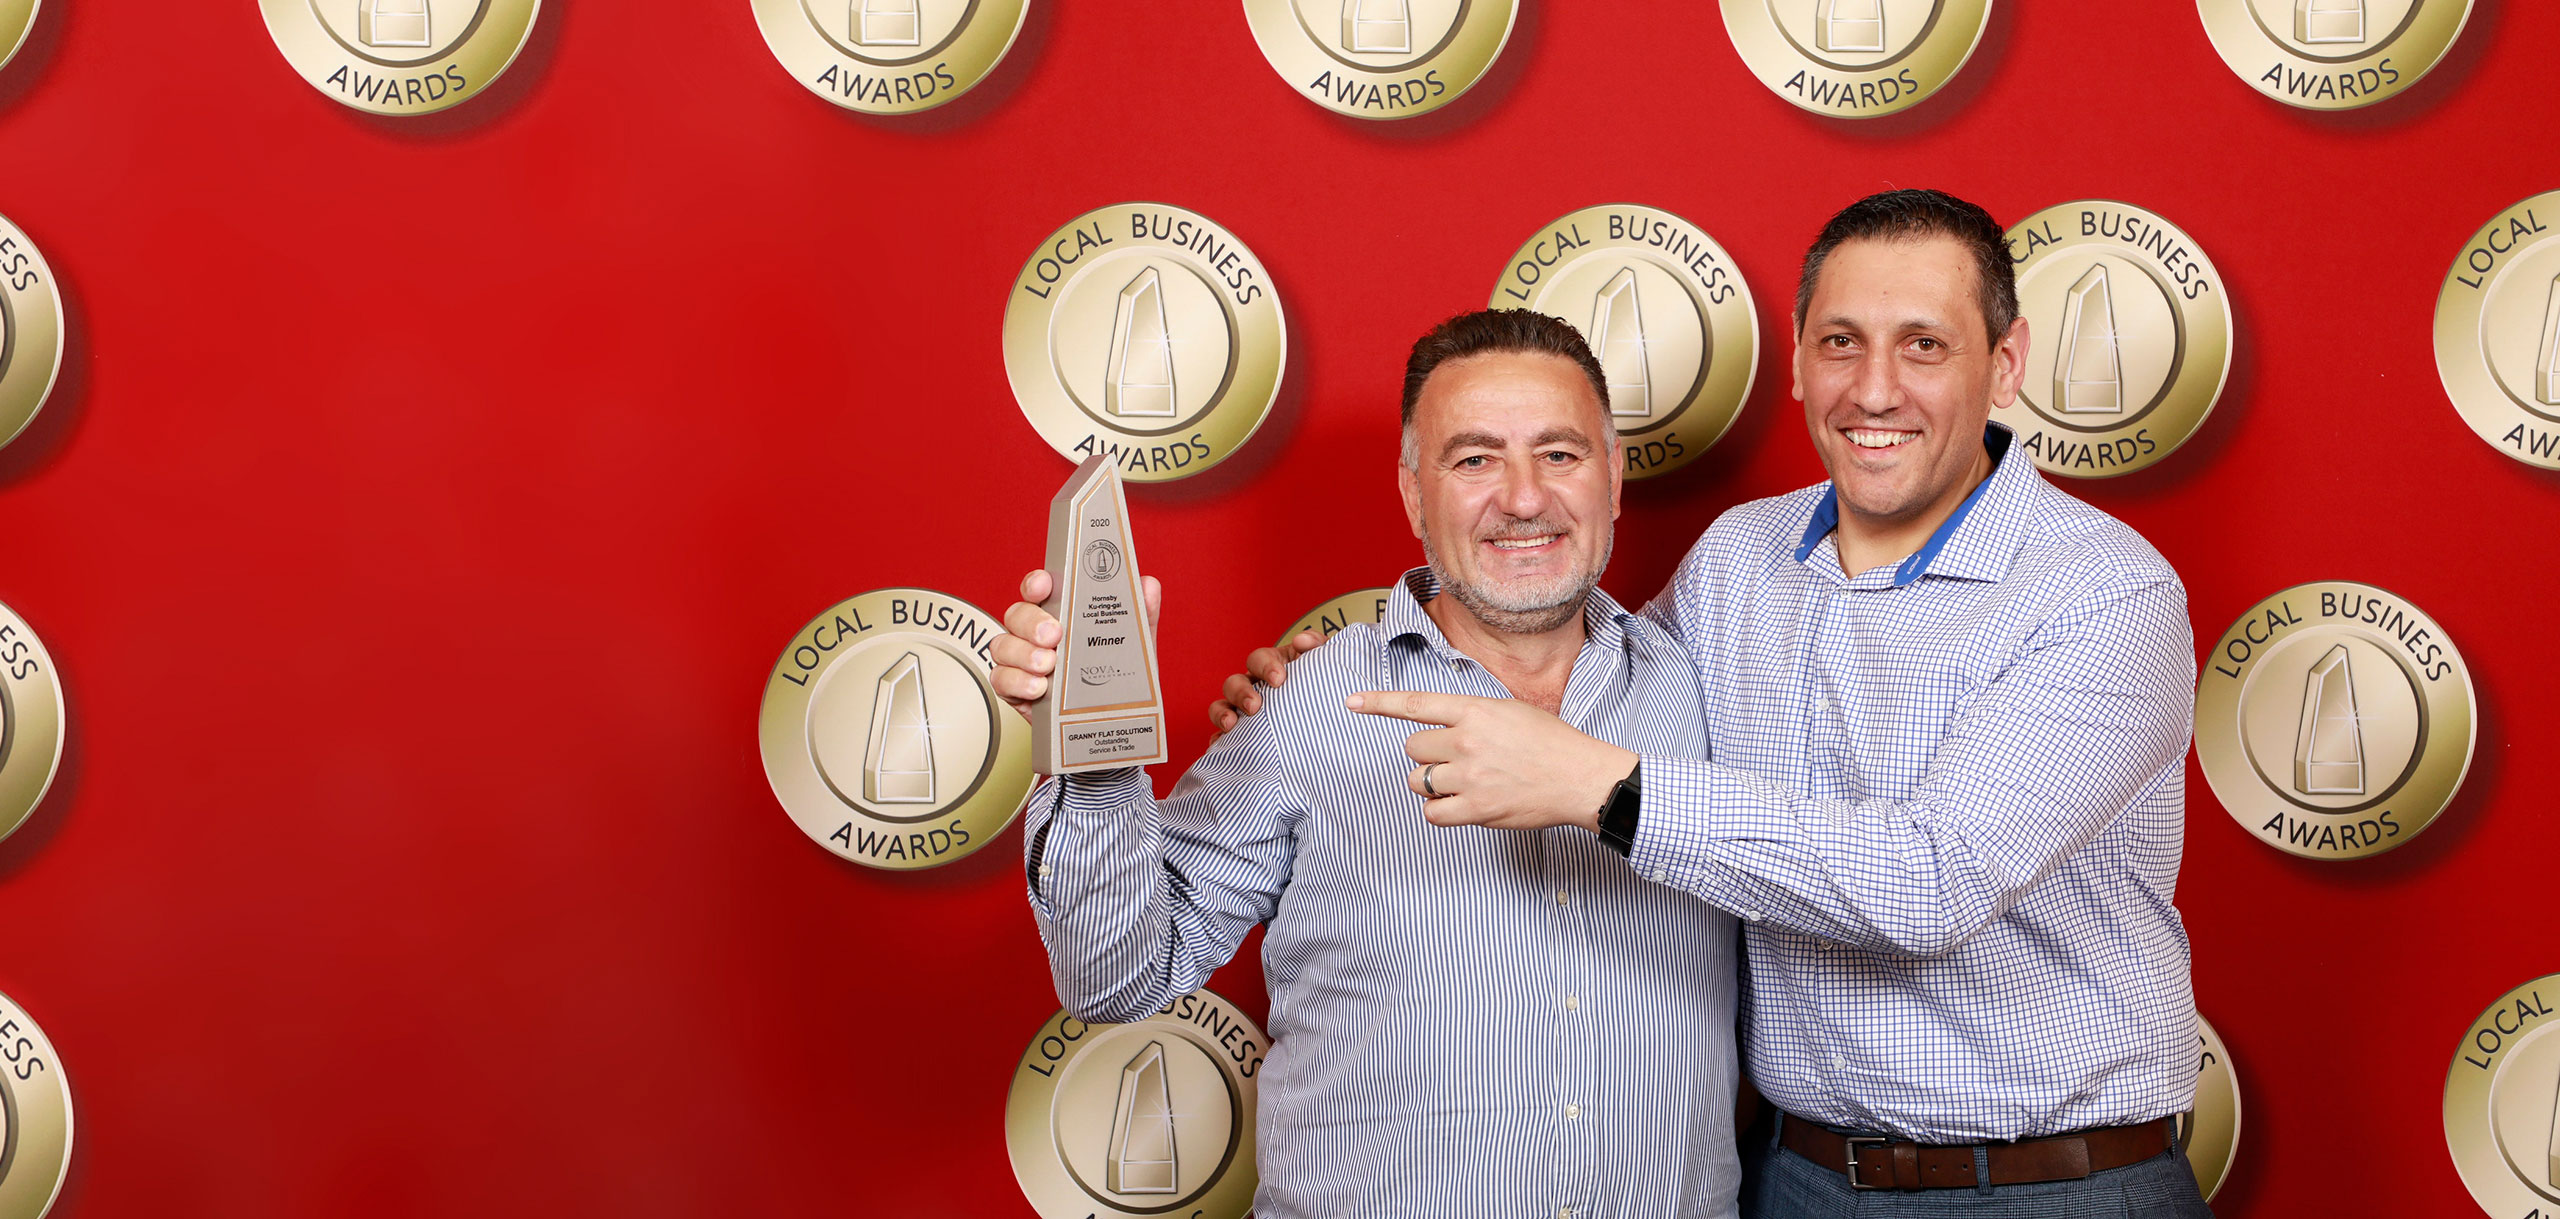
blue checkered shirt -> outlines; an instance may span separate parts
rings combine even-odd
[[[1033,800],[1024,831],[1032,902],[1062,1003],[1088,1021],[1133,1021],[1206,982],[1258,922],[1269,924],[1262,947],[1273,1041],[1259,1075],[1260,1219],[1326,1219],[1351,1215],[1713,1219],[1733,1215],[1738,1177],[1733,1130],[1736,925],[1726,913],[1645,879],[1591,833],[1567,826],[1532,832],[1430,826],[1407,783],[1409,722],[1346,712],[1346,695],[1379,688],[1507,697],[1494,677],[1452,648],[1418,602],[1436,593],[1427,568],[1406,575],[1376,628],[1354,624],[1297,662],[1258,713],[1218,740],[1161,803],[1139,769],[1088,772],[1053,784]],[[1671,636],[1595,590],[1585,604],[1589,630],[1564,692],[1563,717],[1583,731],[1642,753],[1704,756],[1693,668]]]
[[[1643,874],[1737,913],[1745,922],[1743,1051],[1753,1084],[1783,1110],[1827,1124],[1939,1143],[2015,1139],[2163,1117],[2191,1107],[2196,1073],[2187,934],[2172,901],[2182,851],[2184,757],[2190,735],[2195,664],[2183,586],[2167,562],[2130,527],[2050,486],[1996,425],[1985,438],[1998,465],[1926,545],[1904,562],[1844,576],[1832,534],[1838,511],[1830,484],[1738,506],[1711,525],[1648,612],[1689,648],[1704,696],[1713,762],[1670,753],[1644,757],[1642,810],[1631,862]]]

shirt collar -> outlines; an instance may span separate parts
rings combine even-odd
[[[2024,483],[2036,480],[2030,460],[2007,461],[2015,434],[2002,424],[1990,423],[1985,427],[1984,446],[1994,465],[1992,470],[1939,526],[1921,548],[1894,567],[1892,586],[1900,589],[1927,575],[1995,581],[2004,575],[2022,536],[2025,522],[2016,508]],[[1838,526],[1839,514],[1836,487],[1826,483],[1794,554],[1803,563]],[[1984,508],[1972,529],[1958,533],[1979,506]]]
[[[1378,625],[1381,632],[1392,642],[1412,637],[1446,658],[1459,656],[1423,605],[1441,592],[1439,580],[1427,564],[1407,571],[1394,587]],[[1586,596],[1584,607],[1588,641],[1614,649],[1620,646],[1625,634],[1625,621],[1633,615],[1596,585]]]

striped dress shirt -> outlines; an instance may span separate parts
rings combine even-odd
[[[2180,860],[2195,664],[2183,586],[2167,563],[2132,529],[2049,485],[1996,425],[1985,438],[1997,466],[1924,547],[1902,563],[1844,576],[1832,534],[1838,509],[1829,484],[1731,509],[1704,534],[1647,614],[1677,633],[1695,661],[1709,723],[1712,763],[1671,752],[1643,760],[1643,806],[1631,862],[1644,874],[1735,912],[1745,921],[1743,1052],[1753,1084],[1782,1109],[1823,1123],[1935,1143],[2007,1140],[2164,1117],[2191,1107],[2197,1073],[2187,934],[2172,901]]]
[[[1487,671],[1453,649],[1420,604],[1438,591],[1427,568],[1407,573],[1377,626],[1352,625],[1292,665],[1287,683],[1209,750],[1161,803],[1137,768],[1069,776],[1035,798],[1024,832],[1032,902],[1062,1003],[1084,1020],[1135,1021],[1204,983],[1256,924],[1268,924],[1263,950],[1272,1043],[1260,1075],[1260,1219],[1333,1219],[1338,1216],[1715,1217],[1733,1214],[1738,1173],[1732,1129],[1737,926],[1724,912],[1643,879],[1589,831],[1432,827],[1407,784],[1409,722],[1345,711],[1346,695],[1379,688],[1508,697]],[[1595,590],[1586,601],[1587,634],[1564,694],[1563,717],[1583,731],[1645,754],[1704,756],[1694,670],[1671,636]]]

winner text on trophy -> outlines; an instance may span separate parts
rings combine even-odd
[[[1057,661],[1047,692],[1027,709],[1034,733],[1033,769],[1047,775],[1159,763],[1167,760],[1161,691],[1135,554],[1130,541],[1125,496],[1116,465],[1108,455],[1096,455],[1081,464],[1052,502],[1047,560],[1052,579],[1052,597],[1041,606],[1060,623]]]

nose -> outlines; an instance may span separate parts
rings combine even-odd
[[[1899,367],[1890,348],[1879,347],[1868,352],[1858,365],[1851,389],[1851,402],[1868,413],[1883,414],[1892,411],[1899,403]]]
[[[1544,514],[1553,492],[1545,480],[1542,464],[1534,460],[1506,465],[1497,503],[1506,514],[1521,520],[1534,519]]]

